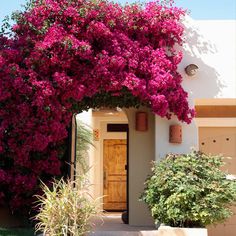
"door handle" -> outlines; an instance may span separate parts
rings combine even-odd
[[[103,182],[104,188],[107,188],[107,184],[108,186],[107,181],[107,171],[104,170],[103,178]]]

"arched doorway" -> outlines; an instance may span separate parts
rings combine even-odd
[[[91,148],[89,156],[89,164],[91,168],[89,176],[92,185],[91,194],[95,197],[105,196],[100,200],[103,204],[103,209],[107,211],[128,211],[128,220],[130,225],[150,225],[153,223],[149,213],[146,207],[139,199],[140,195],[143,190],[143,184],[150,170],[151,165],[151,161],[155,159],[154,115],[146,108],[138,109],[131,108],[122,110],[108,109],[90,110],[77,115],[77,120],[83,121],[91,127],[93,134],[93,140],[95,148]],[[148,130],[144,132],[135,130],[135,120],[136,112],[141,111],[148,112]]]

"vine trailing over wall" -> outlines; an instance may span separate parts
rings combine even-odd
[[[172,5],[164,5],[157,2],[147,3],[144,7],[137,4],[123,6],[104,0],[31,0],[24,11],[13,15],[16,23],[11,30],[11,37],[7,37],[7,33],[1,33],[0,38],[0,164],[0,199],[8,202],[12,209],[19,209],[23,207],[30,206],[33,194],[37,193],[39,176],[43,181],[53,176],[60,175],[61,163],[60,159],[63,154],[63,146],[67,133],[66,129],[69,125],[73,113],[93,107],[107,106],[134,107],[141,105],[148,106],[155,114],[169,118],[173,113],[182,121],[190,123],[195,111],[188,107],[187,94],[181,86],[181,76],[177,71],[177,66],[181,59],[181,53],[176,51],[174,47],[182,44],[183,27],[180,22],[181,17],[185,14],[184,10],[177,8]]]

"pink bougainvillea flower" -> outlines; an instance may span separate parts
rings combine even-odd
[[[142,104],[148,106],[155,114],[169,118],[173,114],[177,116],[179,120],[190,123],[195,112],[189,107],[187,99],[188,95],[181,86],[182,77],[177,71],[177,67],[182,58],[181,52],[176,51],[182,43],[183,27],[181,23],[181,18],[185,13],[182,9],[172,6],[164,6],[155,1],[142,6],[135,4],[123,6],[109,1],[65,0],[36,0],[31,6],[18,15],[16,22],[12,29],[13,34],[10,38],[3,34],[0,35],[0,153],[0,198],[5,200],[16,210],[30,205],[33,196],[38,190],[39,178],[48,182],[52,176],[61,175],[63,149],[68,134],[67,129],[70,125],[72,114],[87,108],[87,106],[104,106],[103,102],[106,97],[113,96],[113,106],[129,106]],[[132,103],[125,103],[127,95]]]

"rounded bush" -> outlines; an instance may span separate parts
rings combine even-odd
[[[189,154],[170,154],[164,159],[159,162],[155,162],[153,166],[151,175],[148,178],[145,183],[146,186],[141,198],[148,206],[154,219],[156,224],[164,223],[171,226],[180,227],[203,227],[207,225],[214,224],[218,222],[222,222],[232,215],[230,207],[236,200],[236,182],[227,178],[227,173],[224,172],[219,168],[223,165],[222,156],[211,156],[197,151],[193,151]]]

